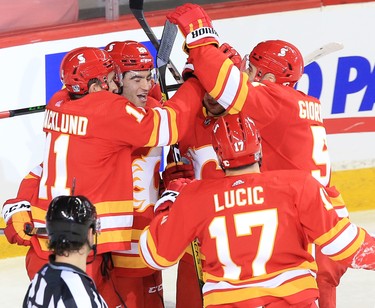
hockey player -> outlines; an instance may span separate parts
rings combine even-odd
[[[218,178],[224,177],[224,173],[220,167],[215,153],[212,146],[211,135],[210,133],[214,124],[216,118],[226,110],[206,93],[203,102],[203,106],[202,110],[191,124],[191,128],[184,138],[182,138],[178,144],[178,148],[182,157],[181,162],[174,162],[171,158],[173,155],[171,153],[167,156],[169,161],[162,175],[165,187],[168,187],[170,182],[179,178],[195,179]],[[201,293],[192,253],[191,245],[189,245],[183,257],[179,260],[177,272],[176,289],[176,308],[198,308],[202,307],[202,300]],[[204,258],[201,254],[200,258]]]
[[[203,108],[196,118],[187,134],[178,143],[180,154],[183,158],[181,162],[177,162],[170,161],[163,173],[163,180],[166,187],[171,180],[179,178],[199,179],[214,178],[220,178],[224,177],[224,173],[218,162],[216,154],[212,146],[211,134],[212,128],[217,117],[221,116],[225,113],[225,109],[206,92],[203,102]],[[197,282],[197,276],[191,248],[189,245],[186,253],[180,260],[178,266],[176,290],[176,308],[197,308],[202,307],[201,291]],[[238,68],[241,64],[241,57],[229,44],[225,43],[220,46],[220,50],[227,55]],[[188,64],[182,75],[185,79],[189,73]],[[204,257],[201,254],[202,262]],[[168,158],[173,156],[169,154]]]
[[[133,163],[134,195],[134,217],[132,237],[132,250],[113,252],[113,260],[116,274],[121,278],[111,277],[118,293],[125,302],[127,307],[162,307],[162,293],[161,272],[150,269],[140,259],[137,246],[140,232],[151,220],[153,216],[153,206],[158,197],[158,188],[160,177],[158,172],[161,153],[161,147],[143,148],[134,150],[132,154]],[[119,67],[122,73],[129,71],[145,70],[150,72],[153,68],[153,59],[148,50],[141,44],[134,41],[112,42],[105,48]],[[18,202],[25,205],[31,212],[31,204],[36,204],[36,199],[30,201],[32,196],[37,198],[42,166],[38,166],[25,177],[20,186],[17,199],[8,200],[5,204],[12,205]],[[145,93],[152,89],[152,93],[159,101],[161,97],[160,90],[154,83],[148,72],[143,84],[139,78],[126,82],[126,93],[135,93],[138,89],[129,90],[131,84],[139,86]],[[21,232],[17,233],[28,240],[19,244],[30,245],[30,236],[24,233],[24,221],[15,222],[4,230],[9,233],[10,229],[18,224]],[[134,99],[135,95],[123,95],[130,98],[136,107],[145,107],[145,101]],[[147,102],[148,107],[161,107],[161,103],[151,97]],[[112,87],[110,91],[122,92],[123,88]],[[68,93],[64,90],[62,97],[68,98]],[[36,268],[44,264],[45,260],[41,259],[41,263]],[[22,213],[28,217],[28,211]],[[110,259],[105,263],[111,263]],[[139,286],[144,284],[144,288]],[[115,293],[113,298],[117,298]]]
[[[96,209],[88,199],[83,196],[59,196],[54,198],[48,208],[46,216],[46,224],[49,241],[48,242],[48,248],[53,252],[49,257],[49,263],[44,266],[40,270],[35,276],[31,282],[23,303],[23,308],[32,307],[87,307],[104,308],[108,307],[104,300],[98,292],[92,279],[85,273],[88,254],[92,249],[95,250],[95,240],[97,229],[97,218]]]
[[[326,132],[323,123],[320,101],[292,88],[302,75],[304,67],[302,57],[298,49],[290,43],[279,40],[272,40],[259,43],[251,52],[244,72],[239,71],[217,48],[218,44],[218,36],[212,26],[210,18],[200,6],[191,4],[185,4],[168,15],[170,22],[177,23],[182,33],[186,36],[185,49],[189,55],[188,62],[194,66],[194,75],[198,78],[209,94],[215,98],[230,114],[235,113],[241,110],[252,117],[261,133],[263,140],[264,159],[262,165],[262,170],[294,169],[307,170],[324,186],[329,194],[337,212],[340,217],[348,217],[348,212],[340,195],[335,188],[330,186],[331,164],[327,146]],[[328,259],[317,250],[316,254],[319,270],[317,279],[321,295],[319,301],[321,308],[336,308],[336,287],[347,268]],[[294,151],[297,146],[300,151]]]
[[[9,243],[24,246],[28,246],[32,245],[31,241],[32,235],[33,220],[31,214],[31,206],[37,202],[41,172],[42,172],[42,166],[38,165],[25,176],[22,180],[19,187],[16,198],[6,200],[2,208],[2,215],[6,224],[4,229],[4,233]],[[39,268],[45,263],[45,259],[39,264]],[[28,262],[26,257],[26,267],[28,268]],[[34,277],[29,275],[31,280]]]
[[[13,230],[13,223],[30,224],[38,228],[44,228],[44,215],[48,206],[47,201],[53,196],[69,192],[73,189],[77,193],[85,193],[97,207],[99,217],[103,217],[102,232],[98,239],[98,255],[92,266],[92,274],[97,285],[110,307],[118,305],[114,302],[118,296],[113,296],[108,279],[104,279],[99,269],[107,252],[117,250],[127,250],[131,248],[131,231],[133,216],[133,188],[131,157],[133,147],[166,145],[177,141],[187,129],[186,122],[182,122],[182,117],[186,118],[193,117],[199,109],[204,92],[197,81],[186,83],[174,96],[166,108],[140,109],[124,98],[106,91],[99,91],[98,87],[108,89],[108,84],[111,80],[107,75],[114,72],[113,61],[106,52],[98,49],[85,47],[74,50],[66,55],[62,64],[62,75],[66,89],[58,92],[51,100],[47,108],[44,126],[47,136],[47,149],[51,150],[45,157],[39,190],[39,198],[36,204],[31,207],[32,221],[29,214],[31,209],[20,206],[15,211],[13,204],[4,207],[3,212],[7,214],[7,226],[14,232],[8,238],[23,237],[24,229]],[[47,261],[48,251],[45,243],[46,237],[37,233],[31,238],[32,244],[26,259],[29,277],[32,278],[41,265]],[[189,105],[185,103],[186,92],[193,96],[193,100],[189,100]],[[81,155],[82,150],[90,155]],[[95,91],[90,92],[93,86]],[[8,213],[11,206],[12,212]]]
[[[146,266],[139,256],[138,245],[140,233],[151,221],[154,216],[154,205],[159,196],[159,189],[160,177],[159,173],[162,151],[162,147],[144,147],[133,150],[132,155],[134,219],[132,229],[132,241],[130,250],[116,251],[111,252],[116,279],[117,289],[128,308],[163,307],[163,296],[161,271],[156,271]],[[160,88],[154,78],[155,74],[154,61],[150,51],[142,44],[135,41],[116,41],[110,43],[104,48],[119,67],[122,75],[122,86],[119,92],[127,99],[139,108],[162,108]]]
[[[171,181],[169,188],[175,190],[175,201],[172,206],[172,194],[161,197],[156,206],[157,215],[147,229],[141,234],[140,245],[141,254],[147,264],[156,269],[164,269],[172,265],[180,258],[186,247],[194,238],[198,239],[205,258],[203,265],[205,283],[203,289],[205,307],[297,307],[317,307],[315,302],[319,295],[315,278],[316,262],[307,249],[311,241],[322,247],[322,252],[334,260],[353,268],[375,270],[375,240],[363,229],[356,226],[347,218],[338,217],[322,185],[307,172],[299,170],[283,170],[260,172],[262,156],[261,138],[253,122],[249,117],[240,113],[220,117],[215,124],[212,132],[213,146],[226,176],[222,179],[206,179],[186,184],[188,180],[182,179]]]

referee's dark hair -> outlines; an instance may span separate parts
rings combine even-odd
[[[78,251],[87,242],[90,248],[94,249],[88,241],[88,232],[89,228],[93,228],[93,235],[96,231],[97,212],[93,204],[84,196],[63,196],[54,197],[50,204],[46,216],[46,226],[49,239],[48,247],[55,255],[68,256],[70,251]]]

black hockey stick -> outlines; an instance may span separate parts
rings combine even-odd
[[[157,51],[157,64],[160,73],[159,76],[160,85],[165,99],[168,99],[168,92],[177,90],[179,86],[183,83],[183,79],[177,69],[169,58],[177,32],[177,26],[166,20],[160,44],[156,36],[147,22],[144,15],[143,6],[143,0],[129,0],[129,7],[134,16]],[[166,86],[165,73],[167,67],[178,84],[170,86]],[[173,145],[172,147],[174,155],[175,161],[179,161],[181,157],[177,145]]]
[[[177,27],[173,24],[167,21],[164,28],[161,40],[160,47],[158,51],[157,58],[157,64],[161,78],[161,88],[167,99],[168,99],[168,91],[164,91],[163,88],[165,88],[165,73],[167,65],[173,45],[177,32]],[[202,289],[204,284],[203,277],[203,273],[201,257],[200,252],[199,245],[197,240],[194,240],[191,242],[192,254],[195,268],[199,286],[201,293],[201,297],[203,302],[203,296]],[[170,150],[172,153],[173,160],[175,163],[179,162],[183,159],[181,155],[177,144],[172,145]]]
[[[135,17],[147,36],[150,40],[156,50],[159,50],[160,44],[156,36],[147,22],[144,15],[143,6],[143,0],[129,0],[129,7]],[[178,84],[182,84],[183,80],[180,74],[177,69],[174,65],[169,59],[168,62],[167,66],[172,75]]]
[[[169,99],[168,92],[171,90],[169,86],[166,85],[166,69],[170,60],[170,55],[172,51],[175,39],[177,35],[178,30],[176,25],[171,23],[167,20],[165,23],[161,39],[159,48],[157,52],[157,57],[156,62],[159,72],[159,81],[163,95],[164,102]],[[171,145],[171,149],[173,156],[173,161],[177,162],[181,161],[181,157],[179,149],[177,144],[173,144],[175,145]]]
[[[157,57],[157,64],[159,71],[162,91],[168,98],[168,88],[165,81],[165,72],[167,67],[174,78],[179,85],[183,83],[183,80],[178,71],[169,58],[177,32],[177,27],[167,20],[165,24],[160,44],[154,33],[145,19],[143,11],[143,0],[129,0],[129,6],[133,14],[152,43],[158,52]],[[202,291],[203,283],[203,274],[198,242],[195,239],[191,244],[194,262],[200,288]],[[181,156],[177,145],[172,145],[171,149],[173,152],[173,158],[176,163],[181,161]]]
[[[35,113],[42,112],[45,110],[46,106],[47,105],[39,105],[41,106],[36,106],[18,109],[5,111],[0,112],[0,119],[12,117],[22,115],[30,114]]]
[[[27,224],[24,231],[25,233],[26,234],[30,236],[37,234],[41,234],[46,235],[47,233],[47,229],[45,228],[33,228],[32,225],[28,224]],[[4,235],[4,228],[0,228],[0,235]]]
[[[166,69],[170,60],[170,56],[177,33],[178,30],[176,25],[171,23],[167,20],[164,27],[160,43],[159,49],[158,49],[156,62],[159,72],[159,77],[161,89],[165,96],[165,100],[169,100],[168,92],[168,88],[166,84]]]

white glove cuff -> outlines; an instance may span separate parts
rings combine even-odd
[[[213,38],[217,41],[219,41],[219,37],[217,33],[213,28],[209,27],[201,27],[189,33],[186,37],[186,43],[189,47],[190,44],[195,42],[204,38]]]
[[[158,207],[167,201],[169,201],[174,202],[179,194],[180,193],[172,190],[165,190],[161,196],[161,198],[155,203],[154,208],[154,213],[155,213]]]
[[[20,202],[13,203],[9,203],[4,205],[2,211],[2,215],[4,219],[5,223],[7,223],[9,219],[10,219],[12,215],[18,212],[25,211],[31,211],[31,204],[27,201],[18,201]]]
[[[194,71],[194,65],[191,63],[187,63],[189,62],[185,63],[185,65],[183,69],[184,72],[186,69],[193,71]]]

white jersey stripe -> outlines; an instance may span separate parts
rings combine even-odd
[[[116,253],[129,255],[130,254],[139,255],[138,244],[136,241],[135,243],[131,243],[131,248],[130,250],[114,251]]]
[[[160,114],[160,118],[159,137],[158,143],[157,146],[161,146],[168,145],[170,141],[170,126],[168,112],[166,109],[162,109],[162,108],[157,107],[153,109]]]
[[[153,259],[147,247],[147,237],[149,233],[149,230],[146,230],[148,231],[142,233],[139,241],[140,249],[142,253],[142,255],[148,265],[156,269],[157,269],[161,270],[167,268],[165,267],[159,266]]]
[[[91,302],[90,297],[87,296],[87,292],[83,284],[82,283],[80,276],[70,271],[62,271],[61,273],[61,277],[65,282],[69,289],[74,299],[74,300],[78,307],[89,307],[91,306]]]
[[[238,69],[237,67],[233,66],[230,70],[229,77],[225,85],[223,93],[218,97],[217,96],[217,101],[225,108],[227,109],[234,101],[237,93],[240,86],[241,78],[241,73]]]
[[[355,225],[351,224],[338,236],[338,237],[329,244],[323,247],[322,250],[323,254],[330,256],[338,253],[344,249],[355,239],[358,234],[358,229]]]
[[[335,208],[335,210],[337,214],[340,218],[347,217],[349,216],[349,213],[346,207],[342,208]]]
[[[102,230],[109,229],[132,227],[133,221],[133,216],[131,215],[119,215],[121,216],[116,216],[100,217],[100,222],[101,228]]]
[[[42,277],[41,277],[39,286],[38,291],[38,293],[36,295],[36,303],[42,305],[44,300],[46,285],[47,285],[45,279]],[[35,288],[35,285],[34,286]]]

